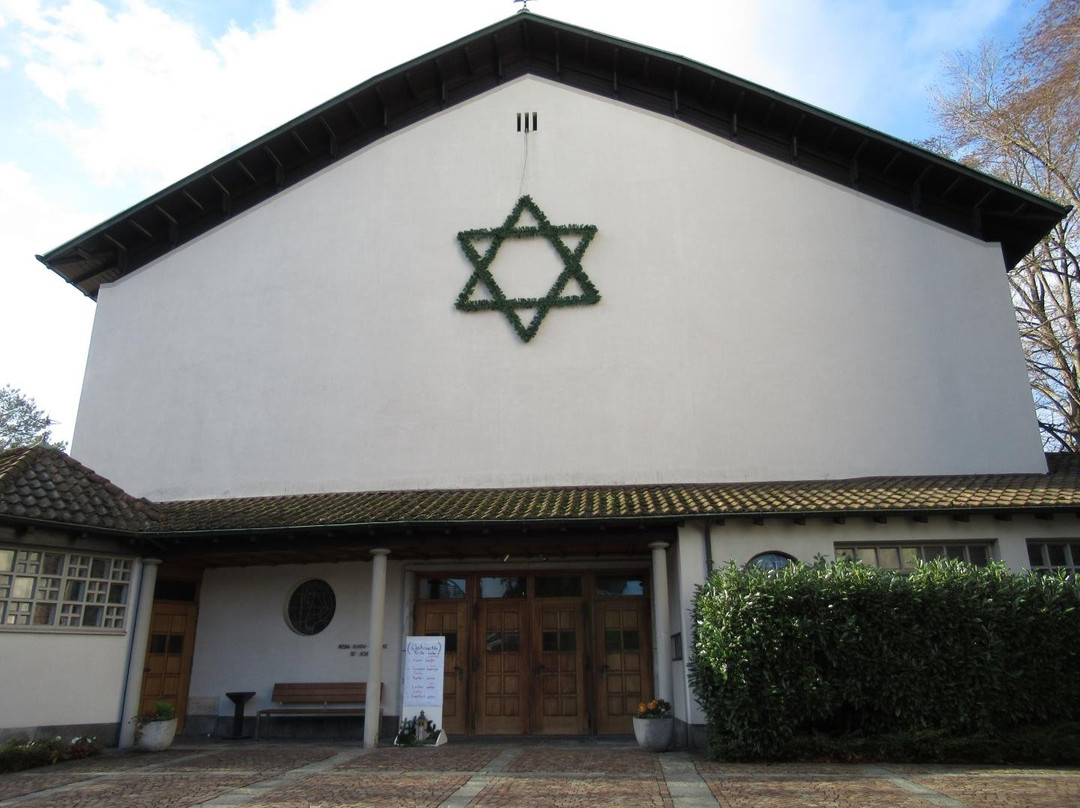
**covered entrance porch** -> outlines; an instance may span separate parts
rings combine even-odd
[[[574,569],[415,573],[414,634],[446,637],[443,726],[452,735],[534,735],[619,734],[632,732],[632,718],[639,702],[654,697],[649,570],[647,566],[605,571]]]
[[[444,635],[447,639],[442,726],[452,735],[602,736],[632,733],[631,719],[640,701],[670,693],[670,672],[653,651],[668,646],[668,633],[655,637],[658,626],[668,626],[665,552],[678,533],[674,525],[570,525],[543,523],[511,528],[474,524],[317,529],[300,532],[215,532],[170,540],[161,576],[188,575],[199,582],[200,617],[189,711],[199,718],[192,731],[209,732],[222,723],[221,694],[238,689],[256,692],[247,714],[267,706],[276,682],[366,682],[365,712],[382,719],[362,722],[366,745],[391,737],[402,715],[400,654],[406,635]],[[286,614],[299,587],[312,580],[334,595],[333,616],[315,632],[300,631]]]

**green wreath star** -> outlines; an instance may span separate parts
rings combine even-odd
[[[457,235],[458,243],[475,269],[458,297],[454,307],[465,312],[489,310],[501,311],[522,340],[527,343],[535,336],[550,308],[596,304],[601,299],[598,291],[581,266],[581,259],[598,228],[593,225],[553,225],[528,195],[520,198],[502,225],[496,228],[460,231]],[[489,269],[503,242],[509,238],[523,239],[542,238],[548,241],[562,260],[563,268],[543,298],[507,298]],[[518,221],[526,210],[537,220],[538,226],[518,226]],[[481,284],[487,291],[491,299],[469,299]],[[582,293],[570,295],[564,294],[570,280],[576,280]],[[579,236],[580,240],[572,251],[563,241],[561,236]],[[473,242],[490,239],[490,244],[481,256]],[[527,327],[518,311],[535,309],[534,313]]]

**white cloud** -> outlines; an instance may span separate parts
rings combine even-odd
[[[315,0],[298,8],[286,0],[276,0],[270,22],[247,30],[233,26],[219,38],[207,42],[193,26],[142,0],[129,0],[120,11],[111,11],[99,0],[73,0],[41,6],[32,0],[0,0],[24,29],[23,42],[32,50],[25,72],[43,93],[62,109],[78,107],[82,114],[61,115],[52,128],[100,185],[127,184],[134,196],[151,192],[376,73],[494,21],[496,9],[476,3],[369,4],[346,0]],[[1010,0],[964,0],[898,9],[883,0],[828,0],[707,3],[678,0],[628,13],[625,5],[606,0],[589,3],[550,0],[543,13],[709,63],[853,118],[865,107],[880,112],[885,98],[908,105],[923,92],[945,44],[960,32],[975,30],[1000,13]]]
[[[42,92],[64,110],[78,103],[85,113],[59,117],[53,130],[75,154],[94,180],[103,185],[126,183],[146,193],[201,167],[222,154],[408,56],[398,56],[404,46],[414,55],[423,44],[423,36],[403,45],[401,37],[387,37],[387,30],[404,27],[401,10],[395,18],[348,0],[318,0],[299,11],[283,0],[276,3],[272,25],[248,31],[232,27],[218,40],[203,42],[195,28],[140,0],[130,0],[122,12],[112,13],[95,0],[75,0],[46,10],[23,38],[33,51],[25,72]],[[490,21],[474,18],[458,24],[457,36]],[[426,38],[430,47],[438,46],[449,27],[437,26],[437,34]]]
[[[0,238],[0,283],[6,304],[0,327],[0,385],[11,384],[30,396],[60,424],[54,431],[55,438],[69,440],[74,424],[94,309],[93,303],[67,286],[62,279],[50,272],[33,258],[43,244],[55,244],[94,223],[99,214],[73,211],[49,198],[36,186],[31,175],[12,163],[0,163],[0,219],[5,229]]]

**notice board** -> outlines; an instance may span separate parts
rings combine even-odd
[[[443,702],[443,692],[445,657],[445,636],[410,636],[406,637],[403,691],[403,704],[409,707],[424,708],[438,707],[440,715]],[[405,717],[412,717],[406,710]]]

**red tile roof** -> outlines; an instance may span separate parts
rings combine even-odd
[[[266,531],[338,526],[442,525],[638,521],[674,521],[698,517],[828,516],[869,514],[1080,511],[1080,454],[1048,454],[1048,474],[979,474],[948,476],[902,476],[823,480],[733,483],[359,492],[157,502],[136,499],[65,454],[37,446],[0,453],[0,519],[55,523],[137,534],[171,534],[236,531]]]
[[[1080,510],[1080,458],[1076,455],[1047,455],[1051,473],[904,477],[875,477],[835,480],[551,488],[480,489],[339,493],[165,502],[159,504],[165,532],[357,525],[499,523],[668,519],[672,521],[693,517],[834,515],[874,513],[993,512],[1036,510]]]
[[[0,517],[130,533],[147,531],[157,527],[156,513],[149,502],[135,498],[66,454],[55,449],[38,446],[10,450],[0,453]]]

